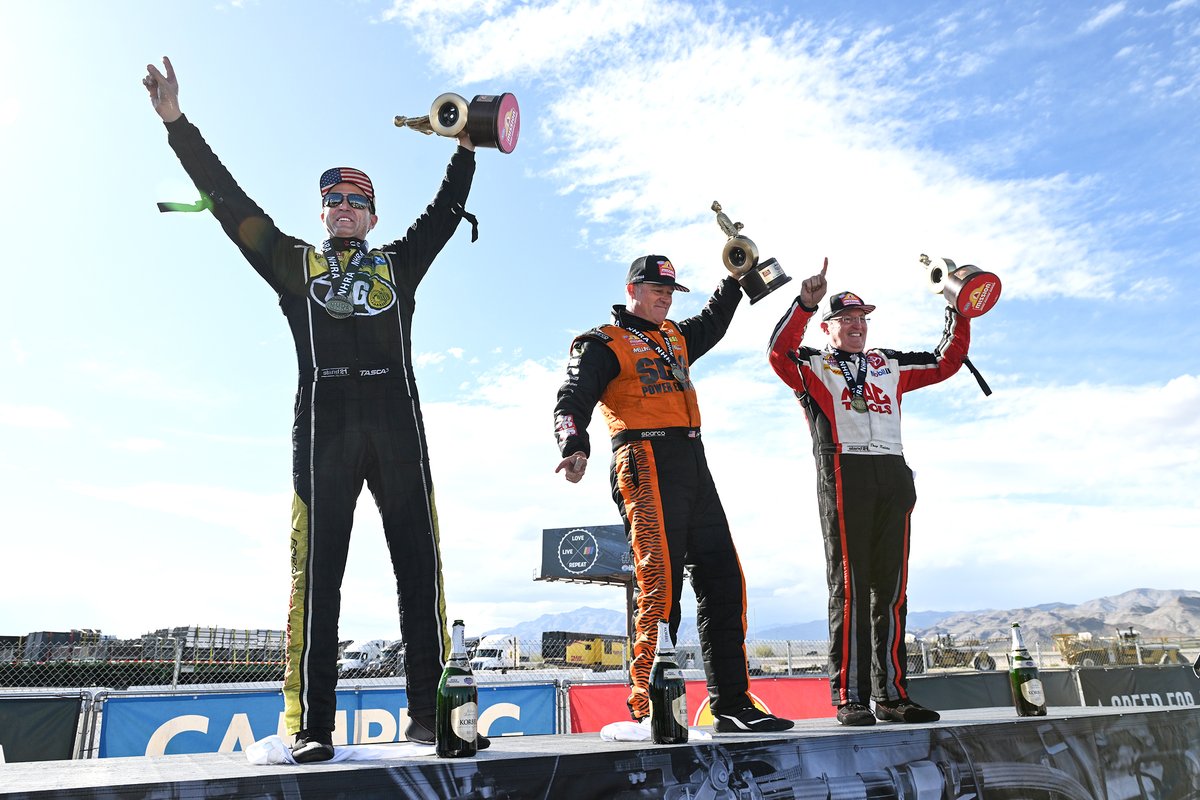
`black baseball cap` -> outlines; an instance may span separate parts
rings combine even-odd
[[[676,282],[674,266],[666,256],[658,255],[647,255],[634,260],[629,270],[626,283],[631,284],[643,283],[673,286],[677,291],[690,292],[688,288]]]
[[[865,315],[875,311],[876,306],[865,303],[859,296],[852,292],[846,291],[833,295],[830,300],[830,310],[821,320],[827,321],[851,309],[861,309]]]

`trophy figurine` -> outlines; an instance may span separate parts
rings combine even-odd
[[[971,318],[983,315],[995,305],[1001,294],[1001,281],[994,273],[981,270],[973,265],[957,266],[954,261],[944,258],[933,259],[922,253],[919,259],[927,273],[931,292],[942,294],[950,306],[963,316]]]
[[[520,129],[520,115],[517,100],[510,92],[497,95],[476,95],[469,103],[459,94],[448,92],[438,96],[432,104],[429,115],[417,117],[396,116],[393,123],[398,127],[406,127],[426,135],[435,134],[456,139],[465,129],[476,146],[495,148],[506,154],[512,152],[518,141]]]
[[[710,209],[716,213],[718,225],[729,238],[722,251],[722,259],[726,268],[738,281],[753,304],[790,281],[775,258],[770,258],[760,264],[758,248],[752,240],[740,233],[744,225],[740,222],[734,222],[723,212],[719,202],[714,201]]]

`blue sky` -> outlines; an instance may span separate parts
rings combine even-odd
[[[320,240],[316,178],[329,165],[358,165],[376,182],[382,242],[402,232],[433,195],[453,143],[394,128],[393,115],[421,115],[440,92],[516,94],[524,120],[516,152],[481,151],[469,207],[480,219],[479,243],[460,230],[419,290],[414,342],[437,488],[450,612],[480,631],[583,605],[622,608],[619,590],[531,582],[543,528],[618,522],[602,469],[572,487],[556,476],[551,411],[571,335],[605,321],[633,257],[666,252],[696,292],[678,299],[673,317],[695,313],[724,274],[714,198],[798,283],[829,257],[831,290],[852,289],[876,304],[869,344],[927,350],[938,342],[943,300],[929,291],[916,258],[923,252],[994,270],[1005,282],[1001,303],[975,324],[972,357],[996,392],[985,399],[967,373],[905,398],[905,446],[918,480],[909,600],[913,611],[1014,608],[1054,601],[1079,602],[1137,587],[1196,589],[1200,360],[1196,355],[1200,80],[1200,1],[747,4],[408,1],[81,4],[53,1],[0,10],[0,128],[9,182],[0,205],[14,265],[0,338],[0,477],[5,577],[0,584],[0,634],[91,626],[123,637],[177,624],[279,629],[286,613],[293,345],[273,296],[207,215],[159,215],[155,201],[196,199],[139,82],[147,64],[169,54],[179,74],[182,106],[244,187],[287,233]],[[823,618],[825,591],[810,442],[801,410],[765,362],[767,336],[793,295],[787,288],[740,310],[724,342],[695,366],[708,452],[748,577],[752,628]],[[344,595],[344,637],[395,637],[394,587],[370,496],[360,500]]]

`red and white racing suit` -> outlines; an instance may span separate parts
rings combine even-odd
[[[907,699],[905,640],[910,520],[916,497],[912,475],[902,451],[900,405],[904,392],[942,381],[959,371],[969,347],[969,320],[947,307],[944,337],[934,352],[901,352],[885,349],[869,349],[862,354],[838,353],[830,347],[820,350],[800,345],[806,328],[816,309],[805,308],[798,297],[776,326],[770,342],[769,359],[776,373],[794,390],[808,418],[817,468],[819,509],[826,553],[829,605],[831,697],[835,707],[850,702],[866,704],[870,698],[891,701]],[[841,355],[854,379],[858,376],[859,358],[867,358],[863,396],[868,405],[865,413],[852,410],[853,393],[838,360]]]

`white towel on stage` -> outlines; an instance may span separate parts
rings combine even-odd
[[[648,717],[640,723],[629,721],[619,721],[605,725],[600,732],[601,739],[608,741],[641,742],[651,741],[651,730]],[[710,732],[694,727],[688,728],[689,736],[689,741],[702,741],[711,740],[712,736]]]
[[[336,745],[332,759],[319,763],[333,763],[347,761],[374,761],[435,754],[435,746],[406,742],[391,744],[369,745]],[[250,763],[258,765],[271,764],[296,764],[290,749],[278,735],[272,735],[256,742],[245,751]]]

